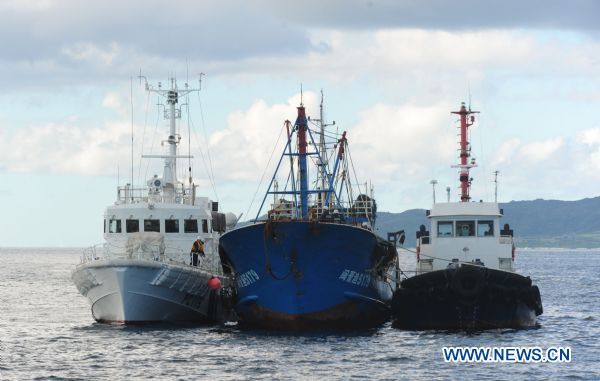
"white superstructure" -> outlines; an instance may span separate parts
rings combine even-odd
[[[186,82],[184,90],[178,89],[176,81],[171,79],[169,89],[153,88],[146,83],[146,90],[157,94],[165,100],[164,114],[169,123],[169,136],[162,142],[168,146],[165,155],[143,155],[147,159],[156,158],[165,160],[162,176],[154,175],[143,188],[134,188],[129,184],[118,187],[116,202],[107,208],[104,215],[104,244],[88,249],[82,257],[82,261],[72,273],[73,280],[81,293],[90,299],[93,317],[98,321],[123,323],[159,321],[202,321],[219,320],[221,309],[218,292],[208,287],[208,281],[213,277],[218,277],[223,285],[227,285],[229,280],[223,277],[218,251],[219,235],[235,223],[235,216],[219,213],[218,204],[205,197],[196,197],[196,187],[192,181],[191,173],[187,184],[177,180],[177,158],[191,159],[190,155],[178,156],[177,147],[181,140],[177,130],[176,120],[181,118],[181,108],[177,107],[179,98],[200,89],[190,89]],[[200,256],[198,266],[192,266],[190,254],[192,244],[198,237],[204,242],[204,256]]]
[[[474,158],[471,159],[469,142],[467,140],[467,128],[473,124],[475,111],[467,110],[463,102],[460,111],[452,113],[460,115],[460,146],[459,153],[460,163],[452,167],[459,169],[460,193],[461,202],[435,203],[435,197],[432,209],[427,211],[427,215],[430,221],[430,229],[421,226],[417,234],[417,275],[429,271],[441,270],[464,263],[479,265],[498,270],[513,271],[514,251],[513,233],[507,225],[502,225],[501,219],[504,214],[496,202],[472,202],[469,192],[472,179],[469,175],[469,170],[477,166]],[[438,182],[432,181],[433,186]]]
[[[453,264],[465,263],[476,264],[499,270],[513,271],[513,257],[514,249],[512,232],[501,226],[502,212],[499,208],[497,203],[483,202],[458,202],[454,203],[435,203],[429,212],[430,230],[422,230],[418,232],[417,245],[418,256],[417,265],[417,273],[444,269]]]

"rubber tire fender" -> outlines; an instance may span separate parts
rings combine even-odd
[[[483,269],[478,266],[462,265],[455,273],[451,283],[451,289],[460,297],[466,299],[471,299],[477,296],[484,286],[484,278]],[[466,287],[467,284],[470,287]]]

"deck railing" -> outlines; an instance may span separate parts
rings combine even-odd
[[[342,220],[342,216],[346,220],[354,220],[356,223],[372,221],[375,210],[373,201],[356,201],[352,202],[346,202],[340,203],[334,208],[326,208],[319,204],[313,205],[308,208],[308,219],[312,221]],[[267,213],[270,220],[286,220],[298,218],[298,211],[293,202],[281,202],[272,205],[272,209]]]
[[[84,249],[81,255],[80,260],[81,264],[91,263],[95,261],[117,259],[131,259],[146,260],[186,266],[192,267],[190,259],[190,252],[174,247],[163,246],[156,244],[149,244],[139,245],[134,248],[128,248],[109,243],[95,245]],[[199,258],[198,265],[194,267],[219,274],[223,271],[217,253],[216,243],[210,247],[212,242],[205,242],[205,257]]]
[[[154,191],[150,188],[145,187],[139,188],[134,188],[128,185],[117,187],[117,203],[122,204],[130,204],[150,202],[161,203],[192,204],[192,193],[190,189],[185,187],[180,183],[180,186],[176,186],[171,194],[160,191]]]

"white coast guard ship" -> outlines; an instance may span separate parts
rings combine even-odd
[[[157,94],[165,102],[164,116],[169,122],[169,135],[163,143],[169,147],[165,155],[145,155],[141,157],[164,159],[164,168],[162,176],[155,175],[147,181],[147,188],[134,188],[129,184],[117,187],[117,201],[106,209],[104,216],[104,245],[89,248],[82,257],[82,262],[72,271],[72,279],[81,294],[89,298],[93,318],[100,322],[114,323],[171,322],[210,322],[224,319],[226,312],[221,301],[230,291],[228,280],[223,274],[218,252],[219,235],[236,222],[234,215],[219,213],[218,203],[196,195],[196,185],[192,182],[191,169],[188,185],[176,179],[178,158],[192,159],[189,155],[179,156],[176,150],[181,138],[177,131],[176,120],[181,118],[180,98],[200,89],[189,88],[186,82],[184,89],[178,89],[175,79],[171,79],[169,88],[154,88],[146,82],[146,91]],[[204,256],[200,256],[198,266],[192,266],[190,259],[191,246],[197,238],[204,242]],[[210,281],[214,277],[218,278],[221,282]]]

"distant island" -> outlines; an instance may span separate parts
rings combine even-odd
[[[540,199],[529,201],[514,201],[499,204],[504,212],[503,222],[509,224],[514,231],[516,247],[521,248],[527,247],[560,248],[600,248],[600,197],[596,197],[573,201],[545,200]],[[412,209],[400,213],[378,212],[377,223],[377,233],[386,238],[388,232],[405,230],[406,234],[405,247],[415,247],[415,234],[421,224],[429,227],[429,222],[425,215],[425,209]]]

